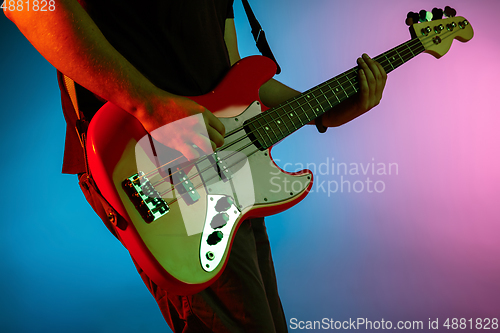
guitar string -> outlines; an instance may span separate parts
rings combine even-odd
[[[216,166],[216,164],[211,164],[203,170],[198,172],[188,178],[191,180],[206,171]],[[247,148],[251,145],[258,140],[253,140],[248,144],[240,149],[234,152],[227,157],[224,158],[227,159],[233,156],[238,152],[240,152]],[[353,74],[356,70],[356,68],[351,69],[353,70],[347,71],[344,75],[344,76],[348,76],[349,74]],[[409,49],[404,49],[406,53],[398,52],[400,56],[402,56],[406,57]],[[154,186],[156,186],[160,184],[169,177],[166,177],[161,179],[161,180],[154,184]],[[235,141],[238,141],[242,139],[237,139],[225,147],[221,147],[221,149],[228,147],[236,143]],[[358,91],[353,87],[349,87],[348,91],[350,95],[352,93],[351,88],[356,92]],[[237,132],[243,128],[241,126],[241,128],[234,129],[232,134],[236,133]],[[174,189],[170,189],[162,193],[162,196],[168,193]],[[246,156],[248,157],[252,155],[256,152],[260,150],[258,149]],[[196,186],[193,183],[193,185],[195,189],[199,188],[203,183],[200,184]],[[219,176],[218,173],[217,175],[205,181],[208,181],[215,178]],[[383,63],[388,62],[390,62],[387,57],[387,59],[386,59],[382,61]],[[194,164],[191,164],[182,169],[184,169],[188,167],[194,166]],[[300,107],[310,102],[306,102],[299,106]],[[170,185],[175,187],[176,186],[180,184],[179,182],[178,184]],[[242,161],[243,160],[240,160],[235,163],[236,164]],[[403,62],[403,63],[411,59],[413,57],[409,57],[411,58]],[[409,42],[414,43],[414,39]],[[411,43],[405,43],[405,44],[409,45]],[[411,50],[409,51],[413,54]],[[245,138],[244,136],[243,139]]]
[[[320,93],[320,97],[325,97],[325,99],[331,106],[331,104],[328,100],[324,95],[326,95],[326,93],[331,92],[335,89],[341,88],[343,92],[347,95],[346,89],[339,83],[339,79],[347,78],[347,81],[350,82],[352,78],[349,78],[349,76],[356,72],[359,67],[357,67],[345,72],[343,76],[341,73],[341,77],[336,79],[334,78],[337,82],[337,86],[336,84],[333,88],[329,86],[332,83],[333,79],[332,79],[321,84],[315,87],[309,91],[310,95],[316,93],[319,89]],[[281,111],[292,102],[296,101],[296,99],[292,99],[291,101],[285,102],[270,110],[266,110],[266,115],[272,118],[277,121],[281,121],[281,119],[286,117],[283,115],[279,116],[277,120],[275,117],[272,117],[274,113]],[[174,161],[170,161],[160,166],[156,169],[155,169],[140,177],[141,178],[145,176],[148,176],[154,173],[158,170],[173,162]],[[218,151],[223,150],[237,143],[246,137],[244,136],[239,139],[233,141],[228,145],[220,147]],[[238,132],[243,129],[243,126],[236,128],[225,136],[225,138],[237,133]],[[303,107],[306,104],[310,102],[306,102],[293,109],[293,106],[291,111],[293,111],[297,112],[296,110]],[[258,132],[258,130],[262,129],[265,125],[260,125],[262,126],[258,127],[254,130],[249,132],[249,133]],[[253,120],[248,121],[247,126],[252,124],[259,121],[257,120],[259,119],[253,119]],[[325,93],[321,92],[321,89],[325,87],[323,86],[328,86],[329,90]],[[417,39],[413,39],[408,42],[403,44],[409,44],[407,45],[413,44]],[[320,103],[314,105],[313,109],[318,107],[319,106],[321,107]],[[294,122],[292,120],[292,124],[296,131],[296,129],[297,129]],[[380,57],[385,54],[391,52],[391,50],[379,56]],[[274,131],[273,129],[274,137],[278,137]],[[380,62],[389,62],[385,59]],[[190,167],[194,165],[194,164],[186,166],[186,167]],[[285,126],[288,130],[288,126],[286,126],[286,122],[285,121]],[[408,47],[412,47],[415,45],[412,45]],[[280,132],[284,132],[281,129],[280,130]],[[269,138],[271,139],[270,135],[268,134]],[[358,83],[355,80],[354,83]],[[302,94],[300,95],[302,96],[306,93]],[[338,100],[339,100],[337,96],[335,96]],[[407,51],[406,48],[405,51]],[[354,80],[356,79],[355,77]],[[344,83],[346,82],[345,80]],[[351,88],[350,86],[349,89]],[[198,163],[200,162],[199,160]]]
[[[424,42],[431,45],[434,44],[433,39],[436,36],[442,36],[442,39],[447,39],[449,34],[454,34],[453,32],[446,30],[439,35],[414,38],[374,58],[385,58],[378,62],[382,63],[388,63],[392,66],[386,55],[387,54],[394,51],[397,52],[400,57],[403,61],[402,64],[408,61],[421,52],[414,54],[412,49],[409,48],[412,47],[418,46],[420,42],[425,49]],[[337,79],[336,77],[322,83],[308,91],[302,93],[299,97],[286,101],[278,106],[263,113],[268,115],[276,112],[285,106],[282,104],[289,104],[294,101],[300,99],[307,92],[311,93],[316,92],[325,86],[330,84],[332,80],[337,80],[348,76],[357,72],[359,65],[347,71]],[[408,55],[408,51],[413,55],[407,60],[403,60],[401,55],[405,57]],[[300,108],[309,102],[305,102],[294,109]],[[259,121],[254,119],[247,124],[251,124],[257,121]],[[343,86],[339,83],[338,85],[333,87],[334,88]],[[403,52],[399,52],[398,48],[403,48]],[[333,89],[329,86],[330,93]],[[351,85],[347,88],[351,90]],[[263,128],[262,125],[259,129]],[[350,81],[349,77],[347,81]],[[341,89],[345,91],[346,89]]]
[[[230,166],[231,167],[241,162],[248,157],[249,157],[258,152],[260,150],[257,148],[245,157],[237,161],[237,162]],[[194,183],[193,185],[195,190],[205,185],[205,184],[203,181],[198,184],[199,185],[194,186]],[[167,202],[167,205],[171,205],[177,201],[178,201],[178,198],[176,198],[171,201],[172,202]],[[160,195],[163,197],[166,194],[173,190],[168,191],[168,190]],[[207,182],[219,176],[217,175],[209,179],[204,182]],[[182,194],[178,197],[181,197],[186,194]],[[170,185],[173,187],[174,187],[174,185]],[[193,175],[192,179],[194,177]]]
[[[277,117],[273,117],[274,113],[281,111],[288,105],[295,100],[291,101],[291,102],[278,106],[275,108],[266,111],[266,115],[272,118],[276,121],[282,121],[280,120],[286,117],[283,114]],[[347,96],[346,88],[345,90],[339,82],[340,77],[337,81],[337,85],[332,88],[330,86],[331,82],[328,82],[321,84],[310,91],[308,93],[313,94],[319,90],[320,91],[326,85],[328,85],[330,89],[328,90],[338,89],[340,86]],[[242,136],[242,137],[238,139],[233,141],[229,144],[221,147],[219,150],[223,150],[228,148],[233,145],[241,141],[246,136]],[[226,138],[238,132],[243,129],[243,126],[236,128],[225,136]],[[157,170],[164,167],[172,162],[172,161],[158,167],[158,169],[152,171],[144,176],[148,176],[152,174]],[[355,71],[355,68],[343,74],[341,78],[347,77]],[[261,125],[249,133],[257,132],[266,125]],[[296,108],[295,113],[297,113],[297,109],[301,108],[307,103],[302,103]],[[251,120],[246,124],[249,125],[259,121],[257,120]],[[313,108],[321,105],[314,104]],[[292,122],[292,125],[295,129],[296,125]],[[326,93],[321,93],[322,97]],[[194,166],[189,164],[187,167]],[[348,82],[352,79],[348,78]],[[285,127],[289,127],[285,123]],[[275,134],[276,138],[278,136]]]
[[[203,180],[202,182],[194,187],[196,190],[204,185]],[[260,150],[258,149],[255,150],[246,156],[248,157],[254,154]],[[168,204],[170,205],[176,202],[178,200],[177,198],[167,203]],[[217,175],[207,180],[205,181],[207,181],[211,180],[216,177],[219,175]],[[244,159],[240,159],[242,160],[237,161],[234,165],[242,161]],[[195,174],[192,178],[193,178],[198,175]],[[248,147],[247,145],[245,148]],[[408,59],[409,60],[412,58]]]
[[[396,51],[403,61],[403,63],[409,60],[414,56],[414,55],[410,48],[410,44],[412,48],[414,45],[417,39],[413,39],[408,42],[401,45],[398,47],[408,46],[408,47],[404,49],[405,53],[399,52],[397,51],[396,47],[394,51]],[[217,162],[214,164],[212,164],[203,170],[189,177],[190,181],[191,180],[199,175],[204,172],[216,166]],[[253,141],[240,149],[234,152],[227,157],[224,158],[227,159],[233,156],[238,152],[240,152],[244,149],[253,144],[253,143],[258,140],[253,140]],[[352,95],[352,91],[357,92],[356,88],[352,87],[348,87],[348,89],[347,90],[343,88],[342,89],[345,93],[347,98],[348,96],[347,92]],[[346,77],[355,72],[357,68],[354,68],[350,70],[346,72],[345,72],[343,76]],[[245,136],[232,142],[230,144],[225,147],[221,147],[221,150],[226,148],[245,138]],[[408,52],[409,51],[411,52],[413,56],[411,57],[407,60],[403,60],[401,56],[402,56],[406,57]],[[164,177],[152,186],[156,186],[160,184],[169,177]],[[200,162],[196,162],[183,168],[182,170],[183,170],[189,167],[194,166],[194,164],[198,163]],[[244,128],[240,128],[238,129],[233,130],[231,134],[233,134]],[[324,84],[323,84],[313,89],[309,92],[312,93],[312,91],[317,90]],[[380,62],[384,63],[386,62],[390,63],[390,62],[386,56],[386,59],[385,59]],[[301,108],[306,104],[310,102],[306,102],[301,105],[298,106]],[[164,195],[171,191],[172,190],[168,190],[165,192],[161,194]],[[247,157],[255,153],[257,151],[253,152],[249,155]],[[172,185],[174,186],[174,187],[180,184],[180,183]],[[203,184],[199,184],[201,185],[195,186],[195,188],[197,188]],[[385,56],[385,53],[383,54],[378,57]],[[218,176],[215,176],[209,179],[210,180]],[[329,85],[329,82],[327,82],[326,85]],[[387,53],[391,52],[392,50],[388,51]],[[278,117],[282,119],[283,116]],[[347,81],[350,81],[349,77]],[[237,162],[238,164],[241,160]],[[275,111],[273,110],[268,110],[271,111]],[[316,107],[317,105],[313,106]],[[338,78],[337,81],[338,83]],[[261,128],[263,127],[262,125]]]
[[[356,85],[357,74],[354,78],[348,76],[350,76],[360,68],[356,67],[350,70],[345,72],[340,78],[334,78],[319,85],[310,90],[309,93],[313,94],[319,90],[321,93],[319,97],[324,97],[327,102],[331,105],[330,101],[325,97],[326,93],[321,92],[321,89],[326,86],[330,89],[326,92],[332,92],[335,88],[337,91],[340,86],[347,98],[349,98],[347,92],[352,93],[352,91],[349,91],[351,87],[348,87],[348,91],[341,86],[343,85],[339,83],[339,79],[346,78],[348,79],[342,83],[348,82],[352,85],[351,78]],[[422,42],[424,38],[420,39],[419,38],[415,38],[386,52],[376,57],[380,59],[379,62],[382,64],[386,62],[394,69],[391,62],[388,59],[386,54],[394,50],[403,61],[402,64],[409,60],[415,56],[410,48],[414,47],[417,41],[421,41]],[[283,110],[285,106],[289,105],[293,102],[297,100],[298,98],[286,102],[272,109],[267,111],[266,115],[272,118],[273,113]],[[169,164],[174,162],[182,157],[181,156],[173,160],[164,164],[142,176],[138,177],[140,178],[148,176],[163,168]],[[406,54],[403,54],[396,49],[404,47],[406,46],[413,55],[408,60],[404,60],[401,56],[402,55],[406,58]],[[231,146],[243,140],[247,136],[242,136],[241,138],[233,141],[228,145],[221,147],[218,151],[226,149]],[[225,138],[226,138],[242,130],[243,130],[243,126],[236,128],[227,134],[226,134]],[[300,108],[303,112],[305,111],[301,108],[308,103],[311,106],[308,101],[295,108],[291,107],[293,112],[297,112],[296,110]],[[261,125],[249,133],[257,132],[266,125]],[[337,81],[337,85],[332,88],[330,85],[334,79]],[[323,108],[320,103],[314,105],[311,109],[319,107]],[[280,115],[277,119],[273,119],[279,122],[285,115]],[[249,120],[248,125],[259,121],[258,120]],[[199,161],[185,167],[187,168],[192,167],[197,163],[201,162]],[[278,134],[277,136],[273,129],[273,133],[276,138],[278,138]],[[293,127],[297,130],[296,125],[292,122]],[[352,87],[356,93],[357,92],[356,88]],[[304,92],[299,98],[303,98]],[[283,131],[278,127],[279,131],[283,133]],[[271,137],[268,133],[267,135],[271,140]],[[407,53],[408,50],[404,49],[405,53]],[[340,103],[338,96],[335,96]],[[288,130],[288,128],[285,121],[285,126]],[[281,141],[286,135],[280,139]],[[253,142],[259,140],[254,140]],[[299,128],[303,126],[301,125]],[[216,165],[212,165],[211,167]]]
[[[376,57],[376,58],[380,58],[383,56],[387,58],[379,61],[381,64],[386,62],[390,64],[392,68],[393,67],[391,63],[388,59],[386,55],[388,53],[393,51],[397,52],[403,62],[400,64],[402,64],[412,59],[415,55],[411,49],[409,48],[415,46],[416,43],[418,45],[417,41],[420,41],[422,44],[430,42],[426,39],[433,38],[433,36],[425,36],[427,37],[415,38],[396,47]],[[247,137],[243,136],[227,145],[220,148],[218,151],[224,150],[238,142]],[[227,157],[224,158],[227,159],[233,156],[238,152],[240,152],[248,147],[258,140],[253,140],[248,144]],[[348,87],[347,89],[344,89],[340,83],[339,85],[347,96],[348,98],[347,92],[352,95],[353,89],[355,93],[356,92],[357,92],[356,88],[352,87]],[[217,166],[217,162],[214,164],[212,164],[202,171],[191,176],[190,179],[192,179],[197,176],[213,167]],[[347,77],[357,71],[360,67],[355,67],[350,70],[346,71],[342,77]],[[310,94],[311,92],[319,90],[322,86],[326,85],[329,85],[330,83],[333,79],[332,79],[321,84],[312,89],[311,88]],[[243,127],[238,127],[240,128],[236,128],[231,132],[227,135],[225,137],[235,134],[240,131],[243,130]],[[280,107],[280,106],[277,107],[270,110],[266,111],[268,115],[269,114],[276,113]],[[441,36],[445,39],[449,37],[448,34],[453,33],[451,32],[444,32]],[[408,50],[412,55],[408,60],[404,60],[403,57],[406,57],[408,54]],[[185,166],[182,170],[193,166],[197,163],[199,163],[199,161],[191,164],[192,165]],[[307,104],[309,104],[309,102],[305,102],[295,109],[296,110]],[[403,52],[398,52],[397,48],[405,47],[406,45],[406,48],[404,48]],[[155,184],[156,185],[160,184],[160,183],[168,177],[165,177]],[[258,148],[257,150],[253,152],[246,156],[248,157],[252,155],[256,152],[260,150]],[[194,188],[197,188],[202,185],[203,185],[203,183],[198,185]],[[261,129],[265,126],[263,125],[256,129]],[[180,184],[180,183],[176,184],[173,184],[174,187]],[[218,176],[215,176],[208,180],[210,180]],[[236,164],[242,161],[243,160],[239,160]],[[249,123],[251,123],[255,122],[255,120],[254,120]],[[165,192],[163,193],[167,194],[169,191]],[[255,130],[250,132],[250,133],[255,132]],[[279,117],[280,118],[284,117],[283,116],[283,115]],[[207,160],[208,156],[204,158]],[[320,106],[319,104],[313,107],[313,108],[319,105]],[[166,163],[168,164],[172,162],[173,161]],[[289,104],[291,102],[289,102],[285,104]],[[422,52],[418,52],[417,54],[421,53]],[[349,77],[348,79],[348,81],[350,81]],[[177,170],[174,174],[178,172]],[[336,79],[337,81],[338,83],[338,79]],[[415,45],[410,45],[413,44]],[[277,138],[276,134],[275,135]]]
[[[266,111],[268,116],[274,118],[274,120],[280,121],[284,116],[282,115],[277,118],[272,117],[274,113],[281,111],[292,102],[296,100],[293,98],[291,102],[285,103],[274,108]],[[347,77],[352,73],[354,69],[343,74],[341,74],[341,78],[337,79],[337,85],[332,88],[328,87],[332,90],[336,88],[341,87],[343,92],[345,90],[339,82],[338,83],[339,79]],[[140,177],[140,178],[149,176],[157,171],[162,168],[175,161],[175,160],[161,165],[157,168]],[[312,94],[323,88],[326,85],[332,84],[328,81],[324,83],[317,86],[309,92]],[[236,128],[225,136],[226,138],[238,132],[243,129],[243,126]],[[220,150],[226,149],[232,145],[237,143],[242,139],[237,139],[232,142],[228,145],[220,147]],[[247,121],[247,126],[259,121],[258,119]],[[258,132],[258,130],[262,129],[264,125],[262,125],[249,133]],[[301,108],[305,103],[296,108],[296,109]],[[295,129],[295,124],[292,120],[292,125]],[[321,93],[320,97],[321,97],[327,93]],[[285,127],[288,127],[285,121]],[[350,81],[349,77],[347,81]],[[316,108],[319,105],[315,105]],[[193,165],[187,166],[189,167]]]
[[[344,93],[348,98],[348,94],[351,94],[353,90],[356,92],[358,91],[354,88],[349,86],[347,90],[339,83],[339,79],[347,77],[347,79],[349,82],[353,79],[348,77],[357,71],[358,67],[357,67],[345,72],[341,77],[336,79],[338,84],[332,88],[330,86],[331,82],[328,81],[317,86],[309,91],[310,94],[313,94],[319,90],[320,91],[325,85],[329,86],[329,91],[326,92],[333,92],[333,89],[340,87]],[[276,113],[291,102],[278,106],[270,110],[265,111],[267,115],[273,118],[273,120],[280,120],[286,117],[285,115],[281,115],[277,117],[272,117],[274,113]],[[243,136],[233,141],[227,145],[223,146],[216,151],[220,151],[226,149],[235,144],[246,138],[246,136]],[[314,108],[322,105],[318,103],[313,105],[309,102],[304,102],[306,103],[301,104],[297,107],[293,111],[297,112],[297,109],[301,108],[305,105],[308,104]],[[156,171],[164,167],[174,161],[170,161],[162,165],[148,173],[143,176],[151,175]],[[243,126],[236,128],[225,136],[226,138],[244,129]],[[189,168],[200,162],[205,160],[208,156],[202,160],[185,166],[184,168]],[[262,125],[253,130],[248,133],[253,133],[263,128],[266,125]],[[414,43],[417,39],[413,39],[408,42],[409,45]],[[251,124],[256,122],[259,120],[252,120],[247,124]],[[389,62],[387,59],[381,61],[382,63]],[[407,49],[404,49],[405,53],[409,53]],[[252,143],[259,140],[257,139],[252,141]],[[322,97],[324,95],[327,93],[321,93]],[[406,57],[406,54],[399,53]],[[293,125],[294,129],[296,127],[294,123]],[[209,167],[216,166],[214,164]],[[166,177],[161,180],[167,179]],[[412,48],[415,45],[411,45]],[[358,83],[355,80],[354,83]],[[274,137],[277,137],[276,133]],[[385,52],[387,53],[391,51]]]
[[[387,54],[393,51],[397,52],[399,57],[403,60],[402,64],[408,61],[415,56],[415,55],[411,49],[411,47],[413,47],[418,46],[418,42],[419,40],[422,44],[422,48],[423,46],[423,42],[426,42],[425,39],[433,38],[430,35],[429,37],[415,38],[403,44],[380,55],[375,58],[380,58],[385,57],[385,58],[378,61],[382,64],[387,62],[387,63],[391,64],[386,55]],[[281,110],[285,105],[280,105],[263,113],[261,114],[263,115],[268,115],[272,116],[272,114],[277,112]],[[327,81],[315,87],[308,92],[311,93],[316,92],[322,88],[326,85],[330,86],[330,82],[334,79]],[[343,74],[342,78],[347,77],[355,73],[359,68],[360,67],[355,67],[348,71]],[[340,86],[344,92],[347,92],[352,93],[351,86],[348,87],[348,89],[344,89],[341,84],[338,84],[338,86],[335,86],[332,88],[338,88],[336,87]],[[404,60],[401,56],[406,57],[408,54],[409,50],[412,55],[408,60]],[[308,102],[304,102],[306,103],[301,104],[297,107],[295,107],[295,111],[296,110],[303,107],[305,105],[310,103]],[[234,141],[227,146],[224,146],[219,149],[225,149],[237,142],[235,141]],[[283,115],[282,115],[277,118],[271,117],[274,120],[279,120],[285,116]],[[258,119],[256,120],[254,119],[247,123],[247,125],[248,125],[258,121]],[[403,52],[398,52],[397,48],[399,48],[397,47],[404,48]],[[296,99],[292,99],[292,101],[288,101],[282,104],[289,104],[294,101],[296,100]],[[313,108],[320,106],[320,102],[319,104],[314,104]],[[261,126],[256,129],[261,129],[266,125],[261,125]],[[241,127],[234,130],[232,131],[239,130],[238,131],[242,129],[242,127]],[[254,130],[249,132],[249,133],[253,133],[258,131]],[[330,87],[329,86],[330,91],[327,92],[331,92],[334,90]],[[347,78],[348,81],[351,81],[352,78]],[[418,52],[416,49],[418,55],[422,51]],[[336,79],[337,83],[340,78]],[[302,96],[306,93],[304,93],[300,95]],[[326,93],[322,93],[323,96]],[[390,66],[394,69],[392,65]],[[357,92],[355,88],[354,90],[356,92]],[[298,99],[302,97],[300,97],[296,98]],[[278,137],[276,134],[274,136]],[[301,124],[301,126],[299,128],[303,126]],[[297,127],[295,130],[298,129]],[[448,37],[443,37],[446,38]],[[286,128],[286,123],[285,126]]]
[[[182,198],[182,195],[178,197],[169,202],[167,202],[167,205],[171,205],[176,202],[181,198]],[[205,185],[203,181],[196,185],[196,186],[193,184],[195,190]],[[247,157],[251,156],[252,155],[259,151],[259,149],[255,149],[255,150],[248,154]],[[219,176],[217,175],[205,181],[207,182]],[[242,159],[233,164],[234,165],[244,160]],[[189,179],[191,179],[197,176],[196,173],[194,176]],[[175,187],[175,185],[171,185],[171,187]],[[166,191],[165,194],[169,192],[170,191]]]
[[[169,164],[174,162],[184,157],[183,155],[180,156],[166,163],[161,165],[147,173],[143,174],[143,175],[138,177],[139,180],[143,178],[144,177],[149,177],[150,175],[154,175],[158,170],[158,172]],[[225,139],[238,132],[239,131],[244,129],[243,126],[234,129],[230,132],[225,135],[224,137]],[[201,161],[194,162],[190,165],[186,165],[185,167],[188,168],[195,165],[197,163],[199,163],[205,160],[199,160]],[[217,149],[213,152],[216,153],[226,148],[227,147],[223,146],[218,149]],[[238,139],[238,142],[245,138],[246,137],[240,137],[242,138]],[[232,144],[237,142],[235,141],[237,140],[231,142]],[[206,155],[207,157],[208,159],[208,155]]]

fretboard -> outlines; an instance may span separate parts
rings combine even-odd
[[[359,67],[355,67],[319,85],[312,88],[296,97],[289,100],[247,121],[245,125],[247,129],[254,137],[258,146],[262,149],[268,148],[323,114],[343,101],[353,96],[359,91],[358,76],[358,71]],[[388,73],[400,66],[425,50],[419,39],[412,39],[374,58],[378,62],[382,65],[386,72]]]

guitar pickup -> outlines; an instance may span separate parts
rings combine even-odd
[[[200,195],[191,181],[184,171],[179,167],[173,170],[169,169],[171,180],[177,191],[184,199],[188,205],[192,204],[196,202],[200,199]]]
[[[146,222],[150,223],[160,218],[169,212],[169,206],[164,200],[148,179],[143,172],[139,171],[140,172],[126,179],[122,182],[122,187],[134,206]]]
[[[217,154],[217,152],[215,152],[207,157],[209,158],[209,159],[212,164],[217,170],[216,170],[221,180],[225,182],[232,178],[232,174],[226,163],[226,159],[220,158]]]

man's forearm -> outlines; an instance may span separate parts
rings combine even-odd
[[[157,88],[150,82],[133,66],[109,43],[89,16],[76,0],[59,0],[54,11],[45,12],[37,11],[5,11],[6,16],[13,21],[24,35],[46,60],[63,73],[86,88],[105,99],[110,101],[133,114],[143,107],[141,103],[150,95],[158,93]]]
[[[278,81],[274,79],[272,79],[262,85],[259,91],[260,99],[266,106],[271,107],[277,106],[283,102],[300,94],[300,92],[289,87]]]

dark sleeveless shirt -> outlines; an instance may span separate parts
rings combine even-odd
[[[79,0],[81,4],[86,10],[109,42],[135,67],[156,86],[171,93],[187,96],[201,95],[213,89],[231,67],[224,39],[225,19],[233,17],[233,0],[164,0],[154,1],[106,0]],[[65,173],[80,173],[86,171],[81,156],[82,151],[75,133],[73,124],[68,124],[63,171]],[[103,103],[83,87],[76,85],[79,107],[89,121]],[[63,93],[63,108],[69,105]]]

